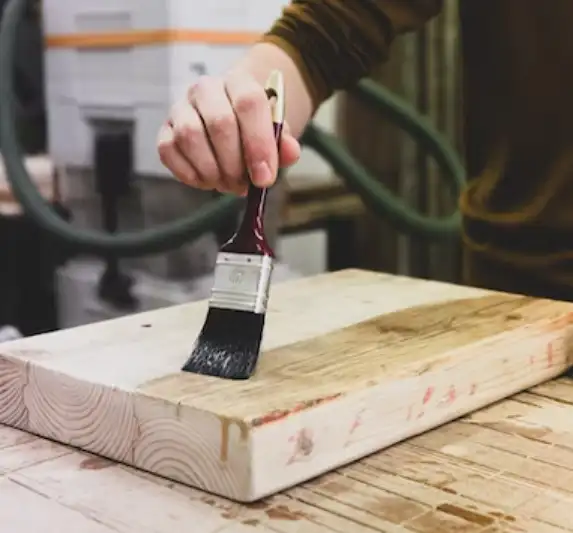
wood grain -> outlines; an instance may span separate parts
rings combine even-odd
[[[277,285],[272,295],[262,358],[256,376],[248,382],[232,382],[178,372],[204,319],[206,302],[183,305],[0,345],[0,422],[239,501],[253,501],[284,489],[557,376],[570,366],[568,344],[572,305],[413,279],[352,270]]]
[[[187,533],[191,530],[206,533],[436,533],[573,533],[570,511],[573,505],[573,383],[568,379],[559,379],[542,385],[332,472],[290,490],[251,504],[240,504],[36,437],[15,429],[0,426],[0,522],[5,530],[23,533],[58,533],[69,530],[91,533]]]

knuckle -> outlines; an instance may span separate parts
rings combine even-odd
[[[217,116],[207,119],[206,123],[207,127],[212,133],[214,135],[227,135],[231,133],[235,127],[236,123],[235,115],[231,114],[222,114],[224,115]]]
[[[202,130],[189,123],[182,123],[176,125],[173,129],[175,138],[177,142],[190,146],[194,145],[201,138],[203,134]]]
[[[258,107],[262,105],[266,105],[266,98],[263,91],[253,90],[249,90],[238,97],[235,104],[235,108],[238,114],[248,114],[256,111]]]

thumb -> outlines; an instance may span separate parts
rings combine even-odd
[[[279,167],[284,168],[289,167],[296,163],[299,159],[301,154],[301,146],[297,139],[290,133],[290,129],[287,123],[285,122],[281,135],[279,150]]]

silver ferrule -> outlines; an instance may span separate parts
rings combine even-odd
[[[215,307],[252,312],[262,314],[266,312],[273,266],[273,257],[220,252],[217,258],[214,274],[214,282],[209,303],[211,307]]]

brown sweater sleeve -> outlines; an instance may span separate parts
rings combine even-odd
[[[261,39],[279,46],[295,61],[304,78],[316,108],[335,91],[349,88],[387,58],[391,42],[399,34],[417,29],[440,11],[443,0],[292,0],[270,30]]]

